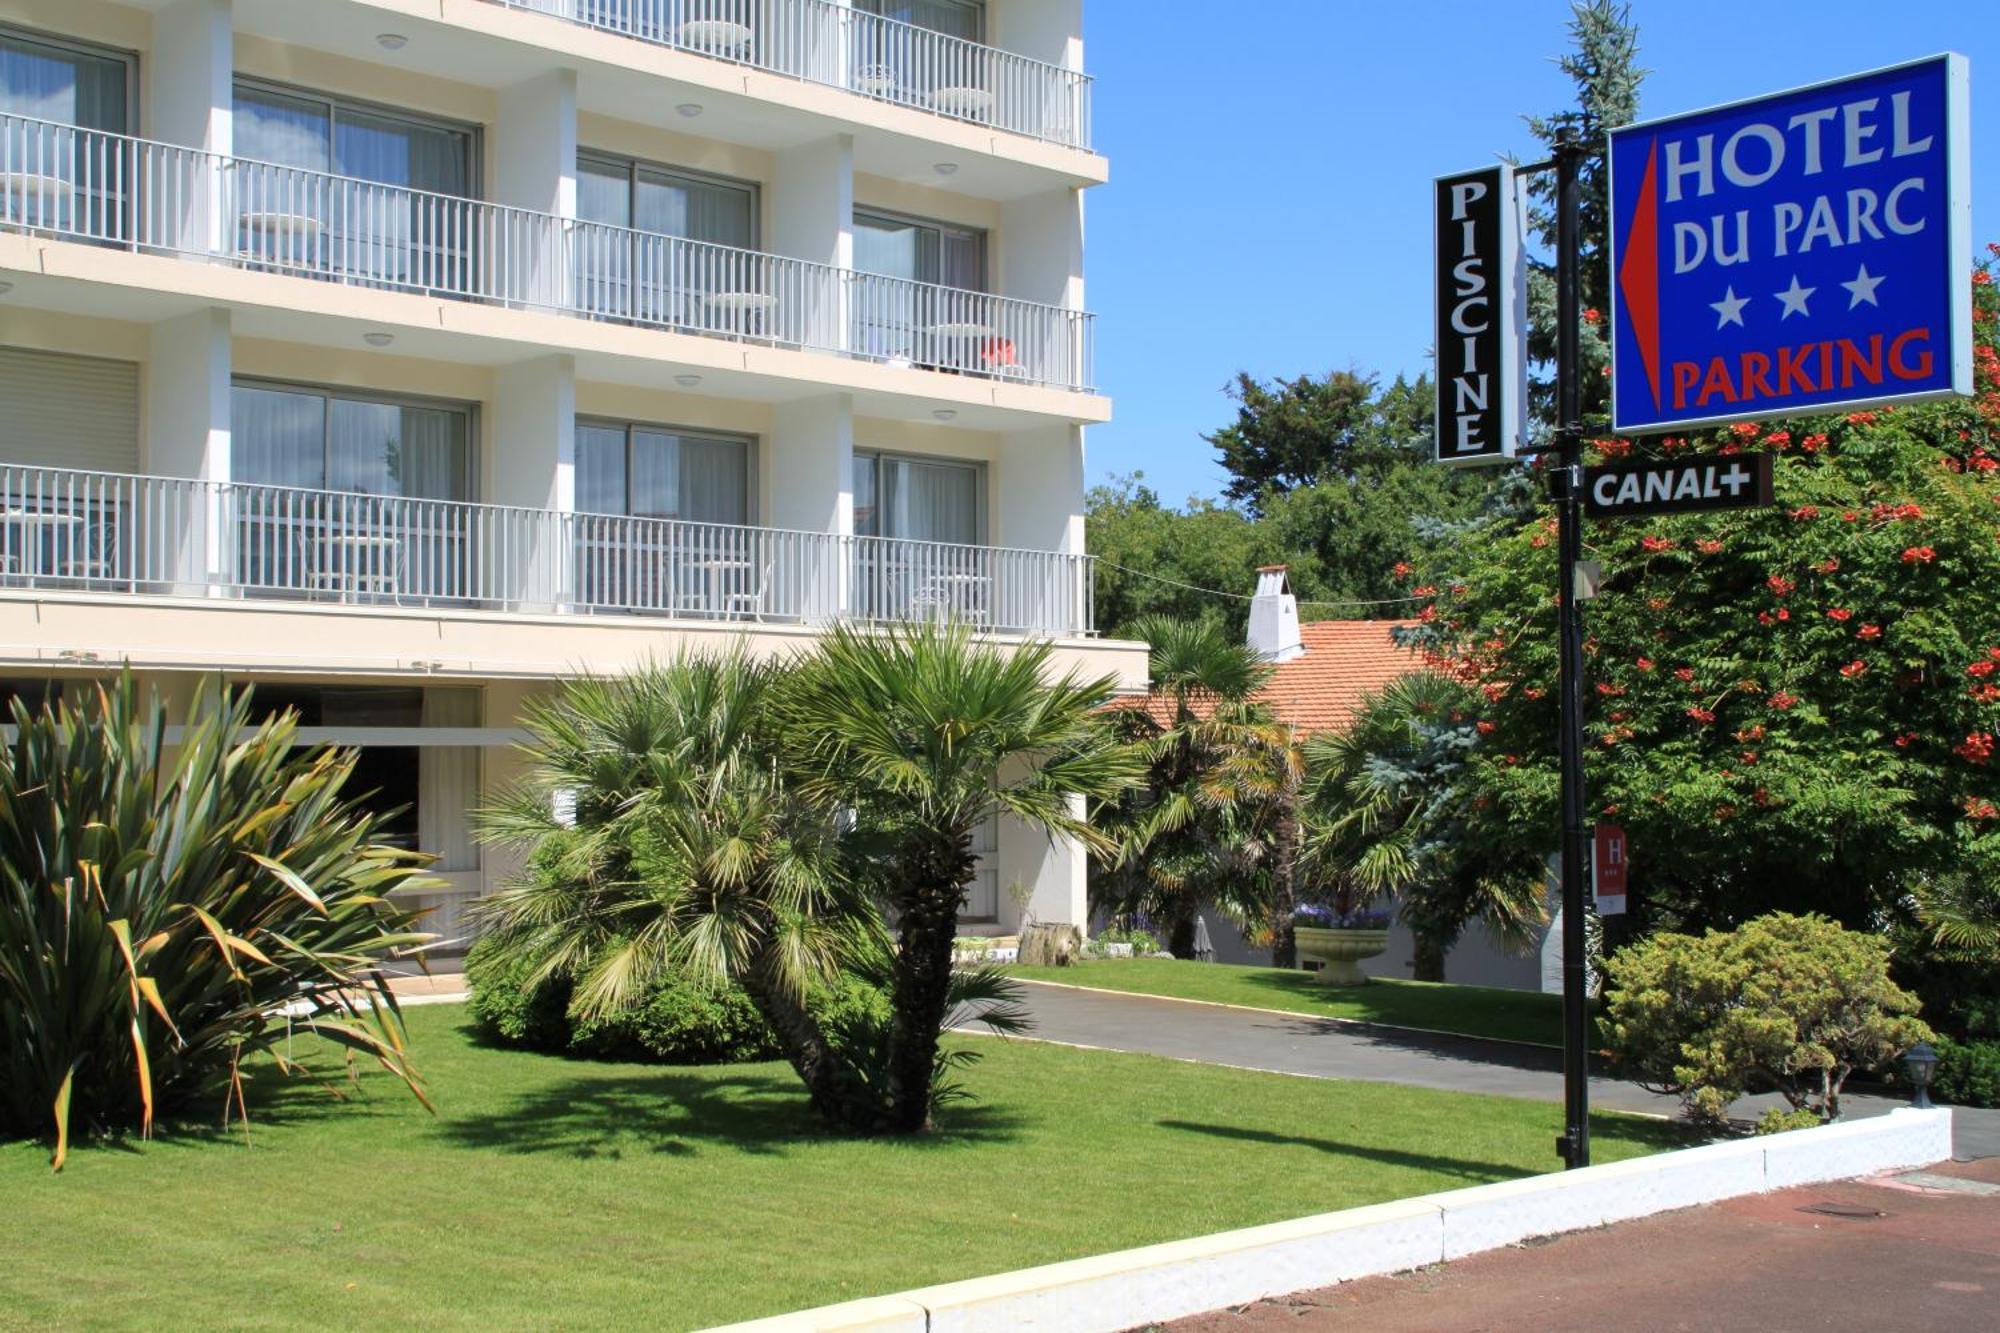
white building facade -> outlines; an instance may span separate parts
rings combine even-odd
[[[462,940],[461,908],[511,869],[470,837],[466,810],[513,774],[521,705],[574,673],[614,674],[697,645],[787,654],[833,623],[964,618],[1000,643],[1053,639],[1063,663],[1143,689],[1144,648],[1096,636],[1083,519],[1083,431],[1111,410],[1094,385],[1083,279],[1083,195],[1107,173],[1094,151],[1076,0],[0,0],[0,688],[32,695],[125,663],[176,702],[217,671],[302,714],[307,738],[363,746],[363,778],[398,815],[394,835],[439,856],[432,928]],[[1001,823],[989,830],[967,929],[1086,918],[1079,851]]]

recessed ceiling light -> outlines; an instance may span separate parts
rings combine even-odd
[[[946,422],[954,420],[958,414],[955,409],[937,409],[933,411],[933,415],[937,420]]]
[[[702,104],[690,102],[679,104],[675,108],[679,115],[688,118],[699,117],[703,112],[704,108]]]
[[[377,34],[376,41],[384,50],[395,51],[403,49],[408,44],[408,37],[402,34],[390,32]]]
[[[934,165],[934,171],[941,176],[952,176],[959,170],[958,164],[953,162],[939,162]]]
[[[371,347],[380,348],[386,347],[392,344],[394,340],[394,335],[390,333],[381,331],[371,331],[363,334],[363,341]]]
[[[699,385],[702,381],[702,375],[688,373],[686,374],[679,374],[674,377],[676,384],[689,388]]]

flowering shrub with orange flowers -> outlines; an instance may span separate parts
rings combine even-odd
[[[2000,878],[2000,401],[2000,301],[1987,259],[1974,286],[1977,396],[1968,400],[1749,422],[1691,436],[1598,442],[1603,458],[1767,449],[1776,457],[1776,504],[1763,510],[1589,523],[1585,556],[1603,566],[1601,595],[1585,604],[1590,811],[1631,834],[1633,887],[1646,922],[1693,928],[1729,925],[1772,910],[1827,913],[1852,925],[1881,927],[1898,916],[1914,883],[1948,870]],[[1558,830],[1556,570],[1553,511],[1544,503],[1534,515],[1499,518],[1466,533],[1435,567],[1410,570],[1404,586],[1429,588],[1409,637],[1483,695],[1476,781],[1519,836],[1552,847]]]

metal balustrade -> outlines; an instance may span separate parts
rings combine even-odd
[[[0,115],[0,225],[144,251],[224,260],[248,269],[527,308],[1087,392],[1092,388],[1092,317],[1085,312],[838,268],[807,261],[175,146],[10,115]]]
[[[0,588],[299,600],[357,606],[484,609],[521,612],[640,615],[694,621],[814,625],[843,619],[886,624],[955,620],[992,632],[1071,638],[1093,633],[1091,559],[1069,554],[361,494],[0,464]]]
[[[550,15],[578,25],[764,70],[1060,145],[1088,150],[1091,145],[1091,78],[1081,72],[826,0],[493,0],[505,7]]]

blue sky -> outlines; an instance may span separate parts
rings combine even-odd
[[[1098,145],[1110,158],[1113,179],[1088,197],[1088,305],[1098,314],[1097,377],[1116,402],[1116,420],[1088,432],[1089,480],[1140,470],[1169,503],[1218,492],[1225,478],[1200,435],[1229,420],[1234,408],[1221,391],[1240,367],[1262,378],[1353,367],[1390,376],[1424,370],[1430,337],[1429,179],[1509,152],[1535,154],[1520,116],[1567,106],[1570,84],[1552,62],[1565,49],[1565,0],[1281,0],[1220,5],[1192,0],[1086,0],[1087,63],[1095,75]],[[1970,58],[1976,242],[2000,237],[2000,30],[1975,0],[1637,0],[1645,116],[1667,115],[1954,49]]]

